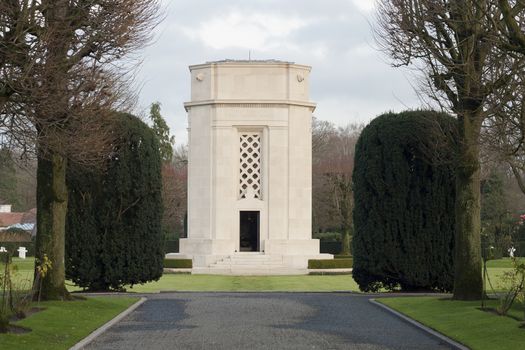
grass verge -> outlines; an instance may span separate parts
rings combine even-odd
[[[400,298],[385,298],[376,300],[459,342],[475,350],[521,349],[525,341],[525,329],[520,327],[521,323],[510,317],[500,316],[479,309],[480,301],[468,302],[431,297],[404,297]],[[511,311],[511,315],[523,317],[523,305],[518,305]],[[491,299],[488,306],[493,307],[497,306],[497,301]]]
[[[313,276],[309,275],[291,276],[231,276],[209,275],[169,274],[164,274],[159,281],[147,283],[142,285],[136,285],[132,288],[126,287],[129,292],[146,293],[152,293],[172,291],[221,291],[225,292],[232,291],[281,291],[285,292],[300,291],[325,292],[336,291],[357,291],[359,290],[357,285],[350,275],[326,276]],[[18,279],[32,279],[34,259],[21,260],[14,257],[13,261],[18,267]],[[80,288],[66,281],[67,289],[72,292],[81,290]]]
[[[506,257],[504,258],[493,260],[488,260],[487,262],[487,266],[489,269],[492,268],[512,268],[512,262],[510,258]],[[522,259],[521,257],[520,260]]]
[[[350,275],[326,276],[234,276],[196,275],[176,275],[164,274],[159,281],[135,286],[127,289],[132,292],[189,291],[321,291],[358,291],[358,286]],[[510,258],[492,260],[488,262],[489,277],[496,292],[502,290],[501,276],[504,272],[509,270],[511,266]],[[13,258],[13,262],[18,266],[17,280],[26,284],[28,279],[32,280],[34,264],[34,258],[23,259]],[[67,286],[70,291],[79,291],[79,288],[69,283]],[[489,287],[488,292],[493,292]]]
[[[31,328],[32,332],[21,334],[0,334],[1,350],[21,349],[48,350],[68,349],[82,339],[140,299],[133,297],[93,297],[85,300],[62,302],[64,301],[41,302],[39,306],[46,309],[14,323],[19,326]]]
[[[358,286],[350,275],[332,276],[313,276],[309,275],[293,276],[235,276],[201,275],[164,274],[159,281],[135,286],[127,291],[133,292],[150,293],[165,291],[221,291],[225,292],[234,291],[281,291],[285,292],[300,291],[322,292],[339,291],[358,291]]]

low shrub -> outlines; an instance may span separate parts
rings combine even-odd
[[[328,242],[341,242],[342,238],[342,237],[341,233],[337,232],[315,232],[317,233],[313,233],[313,238],[316,239],[320,239],[321,241]]]
[[[192,268],[192,259],[164,259],[164,268]]]
[[[352,272],[348,270],[342,269],[317,269],[308,272],[308,275],[327,276],[352,275]]]
[[[522,302],[525,300],[525,263],[520,261],[517,257],[511,257],[512,269],[503,273],[502,280],[502,286],[505,292],[500,294],[499,298],[500,304],[496,309],[497,313],[501,315],[507,315],[508,312],[512,307],[515,301]]]
[[[335,269],[352,268],[353,263],[353,259],[349,258],[343,259],[335,259],[331,260],[323,259],[312,259],[308,261],[308,269]]]
[[[351,259],[354,257],[351,255],[334,255],[334,259]]]

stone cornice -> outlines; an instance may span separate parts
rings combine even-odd
[[[299,64],[293,63],[295,62],[275,61],[271,60],[267,61],[245,61],[241,60],[237,61],[235,60],[231,61],[227,60],[226,61],[222,61],[208,62],[201,64],[190,65],[189,68],[190,71],[197,69],[207,68],[212,66],[217,67],[247,67],[262,66],[266,67],[270,66],[277,67],[288,67],[306,70],[311,72],[311,66]]]
[[[283,107],[285,108],[291,106],[307,107],[313,112],[316,107],[316,103],[303,101],[287,100],[202,100],[204,101],[185,102],[184,105],[186,111],[188,112],[191,107],[206,106],[236,108],[234,107],[245,108],[266,108]]]

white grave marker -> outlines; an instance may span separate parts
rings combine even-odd
[[[26,253],[29,251],[24,247],[19,247],[19,249],[17,250],[19,254],[19,258],[26,259]]]

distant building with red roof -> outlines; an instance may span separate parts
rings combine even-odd
[[[6,231],[10,229],[16,229],[26,231],[30,237],[34,235],[36,223],[36,209],[32,209],[26,212],[11,212],[12,205],[0,205],[0,231]],[[0,234],[0,238],[2,238],[6,241],[11,241],[11,239],[7,239],[4,234]]]

